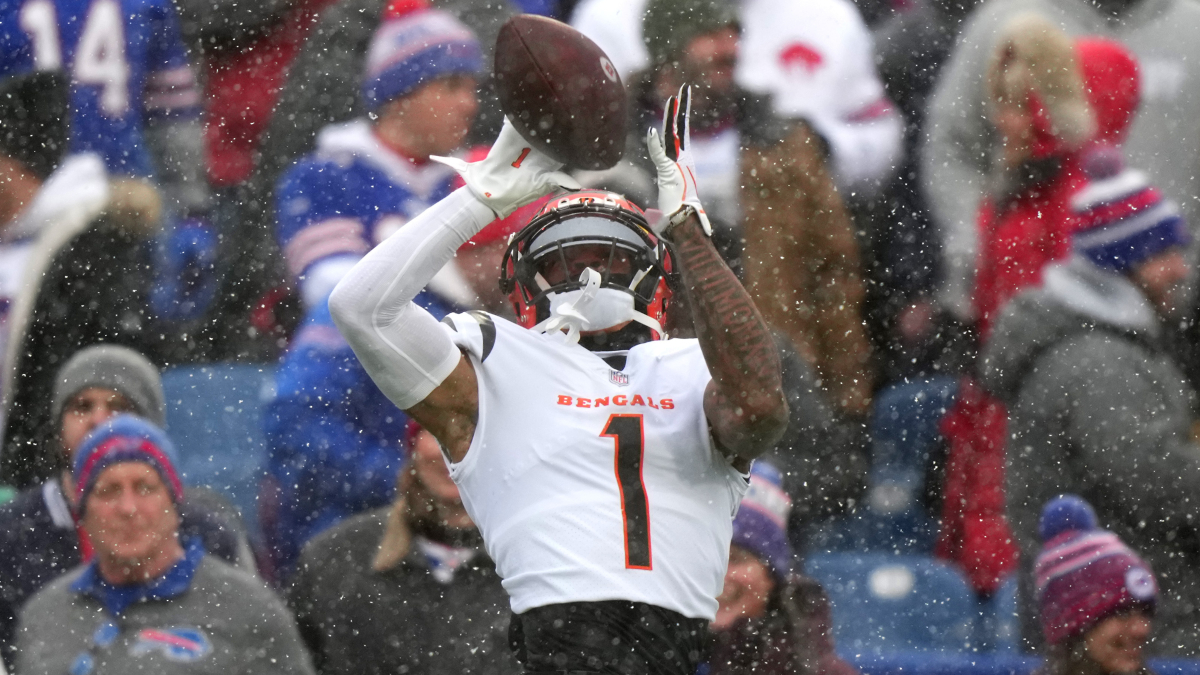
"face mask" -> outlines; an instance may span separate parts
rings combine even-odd
[[[604,288],[600,287],[601,275],[596,271],[587,267],[579,277],[584,288],[550,295],[550,317],[532,329],[544,333],[555,333],[567,328],[566,342],[577,343],[581,331],[599,331],[631,321],[645,325],[662,334],[662,329],[658,322],[635,309],[633,296],[616,288]]]

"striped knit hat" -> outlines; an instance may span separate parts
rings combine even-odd
[[[182,485],[176,469],[177,455],[175,448],[162,430],[145,419],[132,415],[124,414],[115,416],[92,431],[86,438],[76,454],[73,472],[76,483],[76,495],[80,517],[84,513],[90,493],[99,477],[107,467],[125,462],[143,462],[155,469],[168,489],[175,503],[179,504],[183,495]]]
[[[419,10],[383,22],[377,30],[369,47],[362,85],[362,95],[368,110],[375,111],[387,102],[408,94],[420,86],[440,77],[459,74],[477,76],[483,71],[483,58],[480,44],[472,31],[450,14],[437,10]]]
[[[1158,591],[1154,574],[1146,563],[1114,534],[1097,527],[1095,514],[1087,502],[1076,495],[1063,495],[1047,503],[1043,509],[1039,529],[1044,547],[1035,564],[1036,591],[1043,631],[1049,644],[1058,644],[1071,637],[1080,635],[1105,618],[1125,609],[1141,608],[1153,612]]]
[[[1190,241],[1190,235],[1179,209],[1156,188],[1150,185],[1142,172],[1124,167],[1118,150],[1108,146],[1099,146],[1089,152],[1084,161],[1084,168],[1090,180],[1088,185],[1072,198],[1072,210],[1080,222],[1073,236],[1073,246],[1076,251],[1100,267],[1123,273],[1169,248],[1186,246]]]
[[[749,488],[741,503],[733,524],[732,544],[748,550],[765,562],[777,578],[785,580],[792,570],[792,550],[787,538],[787,523],[791,508],[791,499],[782,487],[782,476],[778,469],[763,460],[756,460],[752,467]]]

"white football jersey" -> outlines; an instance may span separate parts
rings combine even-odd
[[[711,377],[696,340],[668,340],[640,344],[629,351],[625,369],[619,372],[585,348],[481,312],[451,315],[444,321],[456,342],[470,357],[479,381],[478,423],[466,457],[449,468],[467,510],[479,528],[516,613],[544,605],[580,601],[623,600],[663,606],[691,618],[713,620],[727,565],[733,517],[748,485],[748,476],[736,471],[713,445],[703,409],[704,390]]]

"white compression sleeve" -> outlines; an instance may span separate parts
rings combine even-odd
[[[475,198],[467,188],[460,188],[415,218],[372,250],[343,278],[330,295],[329,304],[334,320],[368,373],[384,394],[400,408],[406,409],[421,401],[448,377],[458,364],[461,354],[435,318],[412,301],[445,264],[453,258],[458,248],[494,219],[493,211]]]

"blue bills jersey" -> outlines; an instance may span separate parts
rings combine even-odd
[[[199,114],[200,94],[180,35],[179,19],[170,0],[0,0],[0,77],[38,70],[63,70],[70,75],[72,116],[71,151],[101,154],[112,173],[150,178],[155,173],[145,139],[146,123],[167,116],[193,116]]]
[[[276,189],[276,230],[280,247],[292,275],[300,279],[316,264],[334,257],[350,255],[361,256],[405,223],[453,191],[458,176],[449,167],[433,162],[416,165],[385,148],[374,136],[368,122],[362,119],[328,127],[318,136],[316,152],[300,159],[280,180]]]

